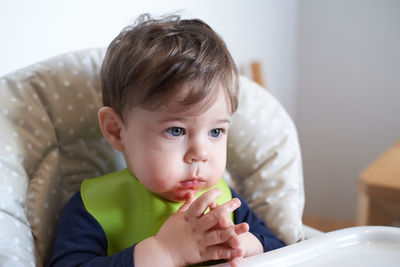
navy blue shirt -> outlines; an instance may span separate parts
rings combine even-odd
[[[77,192],[65,206],[60,218],[54,241],[52,258],[49,266],[66,267],[80,266],[83,267],[109,267],[113,266],[124,267],[130,267],[134,266],[134,248],[136,244],[121,251],[111,256],[107,256],[107,239],[105,233],[100,225],[97,221],[84,207],[81,197],[80,192]],[[264,252],[279,248],[286,245],[279,239],[265,226],[264,222],[255,215],[244,200],[235,192],[231,189],[233,198],[239,198],[241,202],[241,206],[234,212],[234,219],[235,225],[244,222],[249,223],[249,231],[259,239],[264,248]]]

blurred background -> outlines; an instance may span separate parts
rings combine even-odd
[[[250,63],[260,61],[262,77],[267,88],[283,105],[292,117],[298,129],[303,158],[306,199],[305,214],[308,221],[332,222],[347,226],[355,223],[357,204],[357,178],[360,172],[400,138],[400,0],[222,0],[218,1],[208,0],[141,1],[133,0],[93,1],[16,0],[0,2],[0,76],[47,58],[75,50],[96,47],[106,47],[123,27],[133,22],[138,15],[147,12],[155,16],[179,11],[183,17],[198,17],[210,24],[225,40],[242,74],[250,75]]]

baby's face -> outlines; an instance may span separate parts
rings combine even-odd
[[[121,132],[121,136],[124,147],[123,152],[129,169],[136,178],[150,191],[171,201],[181,201],[186,199],[189,194],[195,194],[199,191],[210,188],[216,184],[221,177],[225,168],[226,159],[227,134],[230,123],[230,113],[224,93],[220,93],[213,104],[204,112],[200,114],[194,114],[194,112],[176,112],[173,104],[169,105],[164,109],[150,111],[139,107],[135,107],[127,113],[126,120]]]

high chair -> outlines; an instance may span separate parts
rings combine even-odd
[[[69,53],[49,59],[6,75],[0,79],[0,266],[43,266],[48,262],[51,255],[52,241],[59,215],[66,201],[79,189],[81,181],[85,178],[94,177],[124,168],[124,162],[120,153],[112,149],[101,135],[97,120],[97,110],[102,105],[99,72],[105,49],[92,49]],[[248,202],[250,206],[275,234],[289,244],[305,239],[302,217],[304,198],[301,157],[297,135],[293,122],[276,99],[260,86],[245,77],[240,77],[239,108],[233,116],[228,141],[228,151],[226,179]],[[319,233],[307,228],[309,237]]]

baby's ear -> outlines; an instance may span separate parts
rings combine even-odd
[[[110,145],[115,149],[119,151],[123,151],[123,145],[121,139],[121,132],[123,125],[122,120],[118,114],[113,108],[109,107],[101,107],[98,112],[98,118],[102,134]]]

